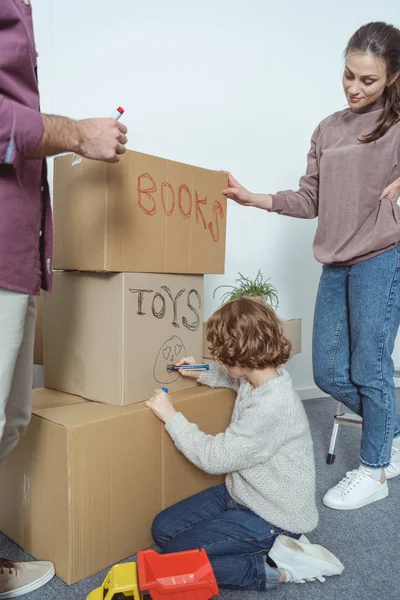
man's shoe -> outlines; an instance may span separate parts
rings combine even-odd
[[[15,563],[15,566],[0,567],[0,600],[19,597],[23,595],[38,589],[50,581],[54,577],[55,573],[54,565],[50,562],[45,562],[34,561],[30,562]]]
[[[391,452],[391,461],[389,465],[385,469],[386,479],[391,479],[395,477],[400,474],[400,448],[393,445]]]
[[[279,535],[276,539],[271,549],[268,554],[276,564],[278,568],[285,569],[292,575],[294,582],[298,583],[302,583],[315,580],[324,581],[327,576],[339,575],[343,571],[344,567],[342,563],[330,552],[322,546],[310,543],[306,537],[303,542],[284,535]]]
[[[348,472],[344,478],[334,487],[329,490],[323,498],[323,504],[330,508],[340,510],[346,510],[357,509],[387,497],[388,495],[388,488],[386,480],[382,483],[381,481],[373,479],[366,469],[360,468]]]

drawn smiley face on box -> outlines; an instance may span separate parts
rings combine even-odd
[[[179,372],[175,371],[170,372],[167,368],[169,364],[175,364],[180,360],[186,356],[186,349],[182,340],[182,339],[177,336],[172,336],[163,343],[157,355],[154,366],[154,379],[159,383],[171,383],[177,380],[180,376]]]

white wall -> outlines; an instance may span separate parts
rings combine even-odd
[[[228,169],[250,190],[267,192],[296,187],[303,172],[312,131],[323,117],[346,106],[341,87],[342,53],[349,37],[361,25],[372,20],[385,20],[399,25],[398,0],[352,0],[338,0],[328,3],[315,0],[277,2],[272,0],[110,0],[33,0],[43,110],[73,117],[108,116],[120,103],[127,110],[123,120],[129,128],[129,148],[213,169]],[[226,275],[206,277],[205,317],[217,307],[217,301],[212,298],[213,288],[222,283],[232,283],[238,271],[253,276],[259,267],[278,289],[280,300],[279,315],[285,318],[301,318],[303,323],[303,353],[292,359],[290,368],[296,387],[308,398],[315,392],[311,367],[311,334],[314,303],[321,266],[313,258],[312,243],[317,221],[291,219],[237,206],[229,205]]]

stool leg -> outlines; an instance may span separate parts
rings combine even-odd
[[[328,452],[326,460],[326,464],[333,464],[335,460],[335,447],[339,428],[339,424],[336,419],[338,415],[342,414],[342,403],[338,402],[338,404],[334,419],[334,423],[331,438]]]

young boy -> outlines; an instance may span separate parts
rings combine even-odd
[[[309,543],[305,537],[297,541],[303,533],[311,531],[317,526],[318,516],[315,500],[315,472],[312,439],[305,411],[286,370],[281,366],[289,360],[291,346],[283,334],[277,317],[272,308],[260,300],[244,297],[228,303],[215,312],[208,322],[207,337],[214,360],[209,371],[199,373],[180,369],[181,376],[195,377],[201,384],[234,389],[237,395],[230,425],[225,432],[214,436],[206,434],[175,410],[170,395],[159,391],[146,403],[166,425],[166,429],[180,451],[196,466],[209,473],[226,475],[225,483],[208,489],[161,512],[154,520],[152,533],[163,554],[205,547],[220,587],[263,591],[277,587],[279,583],[317,578],[340,573],[343,569],[341,563],[327,550]],[[179,365],[196,363],[193,357],[180,360]]]

